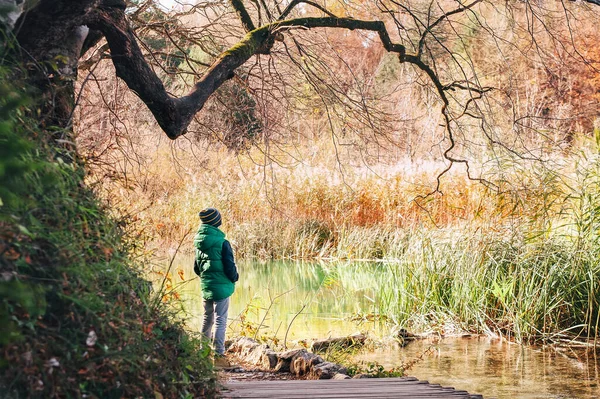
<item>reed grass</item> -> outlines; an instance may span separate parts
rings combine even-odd
[[[465,331],[498,335],[519,341],[532,340],[550,341],[563,335],[593,337],[597,334],[599,292],[597,278],[600,272],[599,254],[596,246],[590,246],[579,252],[574,252],[570,242],[553,238],[543,241],[529,241],[521,237],[506,239],[501,235],[482,235],[477,232],[458,234],[451,231],[418,232],[409,238],[401,256],[394,261],[384,261],[373,264],[352,262],[332,266],[331,272],[346,291],[362,293],[374,299],[373,312],[391,317],[394,323],[419,331],[434,331],[444,334]]]

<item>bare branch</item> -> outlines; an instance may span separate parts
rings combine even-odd
[[[371,21],[359,20],[351,18],[333,17],[324,17],[320,18],[310,17],[280,21],[272,24],[273,31],[282,30],[287,30],[284,28],[294,28],[296,27],[313,28],[327,27],[332,28],[341,28],[351,30],[364,30],[377,32],[384,47],[389,52],[395,52],[401,55],[405,55],[405,46],[392,42],[384,23],[381,21]]]
[[[118,8],[104,8],[98,10],[88,25],[104,34],[110,47],[112,58],[117,74],[138,96],[148,107],[169,138],[174,139],[186,133],[187,127],[213,93],[225,82],[233,77],[235,70],[256,54],[269,54],[276,40],[283,40],[283,33],[295,29],[331,28],[369,31],[377,33],[385,51],[397,53],[401,62],[413,64],[426,73],[435,86],[444,105],[443,110],[450,104],[446,94],[447,90],[472,88],[458,85],[446,85],[442,84],[434,69],[423,61],[419,55],[406,54],[405,46],[392,41],[383,21],[372,21],[333,16],[321,17],[309,17],[279,20],[251,30],[236,44],[219,55],[212,64],[198,80],[190,93],[179,98],[172,97],[167,92],[162,82],[145,60],[124,12]],[[246,29],[254,28],[252,22],[240,0],[230,0]],[[469,8],[482,0],[475,0],[471,4],[449,12],[434,22],[433,27],[449,16]],[[281,13],[282,17],[290,13],[293,7],[301,3],[311,3],[303,0],[295,0]],[[461,161],[451,159],[448,149],[445,154],[446,158],[455,162]]]
[[[265,2],[265,0],[260,0],[260,5],[261,3],[264,10],[269,21],[272,21],[273,19],[273,17]]]
[[[252,20],[241,0],[230,0],[232,6],[235,10],[239,17],[247,33],[256,29]]]
[[[188,126],[196,113],[201,110],[208,99],[224,82],[234,76],[234,71],[254,55],[269,52],[278,34],[283,31],[297,27],[312,28],[327,27],[353,30],[357,29],[377,32],[384,47],[388,51],[397,53],[402,57],[405,53],[404,46],[392,42],[383,22],[379,21],[365,21],[348,18],[325,17],[321,18],[302,18],[280,21],[261,27],[250,32],[234,46],[220,55],[197,83],[191,93],[181,98],[174,98],[168,95],[162,82],[146,62],[134,36],[123,11],[114,7],[97,11],[89,22],[90,26],[103,32],[108,42],[117,74],[145,103],[169,138],[174,139],[185,133]],[[412,62],[412,58],[405,61]]]
[[[446,13],[441,16],[435,21],[430,25],[426,27],[419,41],[418,50],[417,55],[422,55],[423,48],[428,33],[434,28],[442,22],[449,17],[453,15],[458,14],[470,9],[478,3],[482,2],[484,0],[475,0],[470,4],[463,6],[457,8]]]
[[[284,20],[298,4],[307,4],[313,7],[318,9],[327,15],[331,17],[337,17],[329,11],[324,7],[312,1],[306,0],[293,0],[285,9],[281,14],[277,20]]]

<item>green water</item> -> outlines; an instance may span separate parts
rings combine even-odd
[[[276,336],[282,339],[287,335],[288,345],[296,340],[346,335],[357,332],[367,333],[372,337],[387,338],[390,334],[390,326],[374,321],[353,322],[353,315],[379,314],[379,301],[377,284],[381,283],[380,264],[345,265],[341,267],[326,263],[271,262],[267,263],[242,263],[238,265],[240,278],[230,304],[228,337],[238,335],[245,323],[260,327],[259,334],[270,337]],[[395,367],[412,360],[427,352],[407,373],[423,380],[481,394],[486,398],[559,399],[573,398],[584,399],[600,398],[599,361],[595,354],[572,351],[559,352],[555,350],[516,345],[489,338],[465,339],[456,338],[439,340],[419,340],[402,349],[388,346],[358,355],[356,361],[377,362],[387,367]],[[199,331],[201,326],[202,304],[198,281],[192,270],[193,257],[180,257],[173,263],[172,274],[185,305],[189,329]],[[182,281],[179,276],[180,269],[184,277]],[[360,320],[372,320],[364,317]]]
[[[244,327],[242,321],[258,328],[261,335],[283,339],[287,335],[287,341],[345,335],[360,332],[381,336],[387,334],[387,328],[378,322],[362,322],[349,320],[356,314],[378,313],[375,288],[350,290],[342,286],[328,264],[289,262],[271,262],[267,263],[238,263],[240,278],[230,302],[228,334],[233,337]],[[179,289],[185,304],[189,328],[200,331],[202,307],[199,283],[192,272],[193,257],[179,257],[172,267],[176,284],[180,281],[176,270],[183,269],[186,280],[192,277],[192,281],[186,281]]]

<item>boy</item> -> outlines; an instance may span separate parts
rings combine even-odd
[[[203,335],[213,341],[215,353],[215,366],[220,367],[228,366],[228,362],[224,357],[225,350],[224,345],[229,302],[229,297],[234,293],[235,283],[239,277],[234,260],[233,253],[230,243],[225,239],[225,234],[218,228],[221,224],[221,216],[218,210],[210,207],[199,212],[199,216],[202,223],[194,239],[194,245],[196,249],[196,257],[194,270],[200,277],[203,296],[204,314],[202,329]],[[216,314],[216,328],[213,336],[212,329]]]

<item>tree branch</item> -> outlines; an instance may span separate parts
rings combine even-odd
[[[459,7],[444,14],[437,19],[434,23],[430,25],[425,27],[425,30],[421,36],[418,46],[418,50],[417,54],[420,56],[422,55],[422,51],[424,46],[427,34],[431,32],[433,28],[434,28],[446,19],[452,15],[461,13],[471,8],[483,0],[475,0],[470,4]]]
[[[280,38],[283,31],[299,27],[311,29],[326,27],[353,30],[357,29],[377,32],[384,48],[390,52],[396,52],[404,62],[414,62],[414,58],[405,58],[405,48],[402,44],[393,43],[382,21],[367,21],[348,18],[326,17],[317,18],[311,17],[277,21],[251,31],[235,45],[220,55],[207,70],[188,95],[178,98],[171,97],[167,92],[162,82],[146,61],[123,10],[118,7],[104,7],[98,9],[87,22],[89,26],[102,32],[107,40],[117,75],[129,86],[148,107],[169,138],[174,139],[184,134],[195,114],[201,110],[208,99],[224,82],[234,76],[234,71],[255,54],[265,54],[269,52],[276,38]]]
[[[260,0],[260,4],[262,4],[263,9],[266,15],[268,20],[271,21],[273,20],[273,18],[271,13],[265,1],[266,0]]]
[[[440,191],[441,183],[441,178],[451,170],[453,163],[460,163],[465,165],[469,179],[488,185],[491,184],[482,178],[472,177],[469,162],[465,159],[456,158],[451,154],[456,145],[456,143],[451,125],[451,118],[448,112],[449,100],[445,90],[450,90],[456,87],[463,89],[472,90],[480,94],[489,91],[486,89],[469,88],[458,84],[454,85],[443,85],[435,72],[429,65],[422,61],[420,57],[416,55],[407,54],[400,57],[400,61],[412,63],[428,75],[430,79],[433,83],[443,103],[441,111],[445,121],[445,126],[450,144],[445,150],[443,155],[450,163],[443,171],[438,174],[436,188],[425,196],[428,196]]]
[[[253,22],[244,5],[241,0],[230,0],[231,5],[235,10],[239,17],[247,33],[256,29]]]
[[[384,47],[389,52],[395,52],[401,55],[405,55],[405,46],[392,42],[384,23],[381,21],[371,21],[359,20],[351,18],[335,17],[323,17],[319,18],[313,17],[307,17],[305,18],[299,18],[280,21],[271,24],[273,31],[280,31],[297,27],[312,28],[328,27],[331,28],[341,28],[351,30],[365,30],[377,32]]]
[[[88,24],[92,29],[96,29],[102,32],[106,38],[111,51],[111,56],[118,76],[125,81],[129,88],[137,94],[148,107],[161,127],[169,137],[175,138],[180,119],[175,100],[168,95],[162,82],[148,64],[144,58],[126,18],[125,13],[117,8],[108,7],[99,9],[91,15]]]
[[[336,17],[335,15],[322,6],[314,2],[307,0],[293,0],[284,10],[278,18],[278,20],[284,20],[291,12],[296,6],[303,3],[311,6],[318,9],[327,15],[331,17]]]

